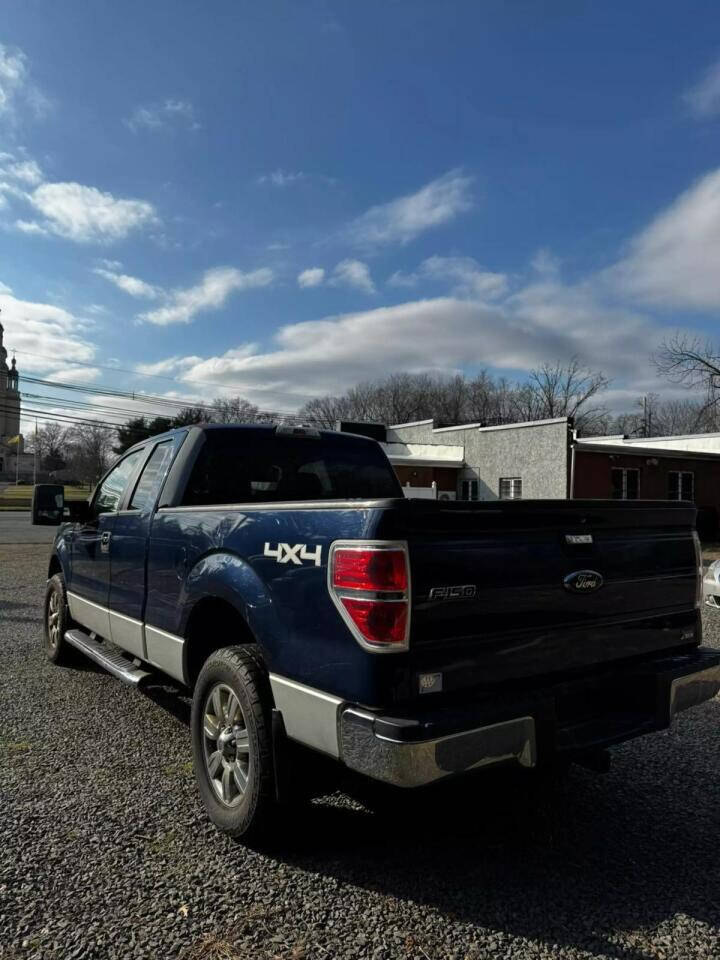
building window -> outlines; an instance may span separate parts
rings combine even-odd
[[[694,473],[690,471],[670,471],[668,474],[668,499],[672,500],[689,501],[694,501]]]
[[[634,500],[639,498],[639,485],[640,473],[639,469],[633,468],[612,468],[611,472],[612,488],[612,499]]]
[[[461,481],[461,500],[470,500],[474,501],[478,500],[478,481],[474,479],[475,480],[465,480]]]
[[[522,499],[522,479],[519,477],[512,477],[510,478],[500,478],[499,485],[499,495],[500,499]]]

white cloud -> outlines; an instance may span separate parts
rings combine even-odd
[[[280,188],[284,188],[293,184],[307,179],[307,175],[301,171],[294,172],[278,169],[270,173],[262,175],[257,178],[257,183],[262,185],[267,184]]]
[[[201,362],[203,358],[196,356],[188,356],[184,357],[174,356],[154,363],[140,363],[135,366],[136,371],[142,374],[154,376],[176,374]]]
[[[334,269],[332,278],[329,282],[336,286],[348,286],[369,294],[374,294],[376,290],[367,264],[359,260],[353,259],[345,259],[337,264]]]
[[[245,273],[233,267],[219,267],[207,271],[198,285],[182,290],[177,290],[169,294],[170,304],[140,315],[137,320],[162,326],[179,323],[189,324],[198,313],[222,306],[232,292],[242,290],[267,286],[273,281],[273,273],[268,267]]]
[[[691,112],[698,118],[709,118],[720,114],[720,60],[708,68],[700,81],[684,94],[684,99]]]
[[[542,276],[549,277],[554,277],[558,275],[560,270],[560,260],[551,251],[546,248],[541,248],[536,253],[531,261],[531,265],[534,271]]]
[[[55,369],[47,373],[44,379],[60,383],[70,381],[76,383],[91,383],[95,381],[102,375],[102,371],[98,368],[79,366],[68,366]],[[107,420],[106,414],[99,419]],[[77,416],[77,410],[73,411]]]
[[[13,49],[0,43],[0,117],[11,123],[15,121],[20,107],[26,106],[36,115],[41,116],[48,110],[49,102],[36,86],[29,82],[29,69],[26,55],[20,49]]]
[[[705,176],[679,197],[631,242],[626,257],[606,274],[605,278],[620,292],[646,302],[668,307],[685,307],[703,310],[717,310],[720,305],[720,167]]]
[[[0,176],[7,178],[13,181],[25,184],[30,186],[34,186],[42,182],[43,177],[42,172],[35,160],[29,159],[18,160],[10,154],[0,154]]]
[[[44,226],[34,221],[28,221],[21,219],[17,219],[14,224],[15,228],[21,232],[31,235],[39,235],[43,236],[48,234],[49,232]]]
[[[27,196],[26,191],[29,186],[34,186],[42,181],[42,173],[36,162],[25,158],[19,159],[9,153],[0,153],[0,205],[7,206],[7,198],[25,200]]]
[[[102,277],[115,285],[121,290],[136,298],[155,299],[163,294],[162,289],[152,285],[136,277],[101,267],[97,267],[92,271],[97,275]]]
[[[18,350],[17,363],[21,372],[40,374],[46,376],[65,369],[70,361],[93,362],[95,355],[95,346],[86,339],[87,323],[63,308],[46,303],[23,300],[13,295],[4,284],[0,284],[0,314],[5,329],[4,340],[6,348]],[[84,371],[92,371],[92,378],[99,372],[95,368],[83,367]]]
[[[406,244],[424,232],[449,222],[473,206],[469,190],[473,179],[458,170],[453,170],[427,184],[415,193],[401,197],[383,205],[375,206],[349,224],[344,233],[346,239],[353,244],[364,247],[373,247],[396,243]]]
[[[309,268],[299,273],[297,279],[298,285],[302,288],[310,288],[320,286],[323,282],[325,275],[325,270],[318,267],[316,268]]]
[[[160,102],[136,107],[131,116],[123,122],[135,133],[141,130],[157,131],[165,129],[181,127],[194,131],[201,129],[201,125],[197,122],[193,105],[188,100],[172,99],[167,99]]]
[[[153,205],[143,200],[119,198],[93,187],[71,182],[44,182],[43,173],[36,161],[26,156],[17,157],[9,153],[0,153],[0,206],[7,206],[11,200],[14,205],[31,207],[45,219],[32,220],[25,216],[16,218],[15,229],[27,234],[46,235],[51,233],[78,242],[107,242],[122,239],[133,231],[159,222]]]
[[[409,274],[396,272],[388,280],[389,286],[402,287],[414,287],[423,282],[441,281],[450,283],[452,293],[457,296],[484,299],[494,299],[505,294],[508,288],[508,282],[505,274],[483,270],[472,257],[450,257],[432,256],[421,263],[417,271]]]
[[[70,182],[42,183],[27,196],[28,201],[46,219],[36,226],[60,236],[77,242],[110,241],[122,239],[133,231],[158,222],[154,207],[146,201],[117,198],[96,188]]]
[[[638,385],[651,375],[646,359],[655,341],[656,328],[642,315],[606,306],[589,287],[566,287],[557,282],[542,282],[527,287],[496,305],[452,297],[421,300],[289,325],[277,332],[273,349],[261,352],[249,344],[184,368],[185,378],[229,384],[262,407],[288,408],[322,393],[343,393],[349,385],[400,370],[449,373],[487,366],[512,372],[533,367],[549,359],[567,360],[575,355],[610,375],[630,379]]]
[[[17,50],[13,51],[4,45],[0,43],[0,113],[8,113],[12,110],[16,96],[27,78],[27,59],[22,51]]]

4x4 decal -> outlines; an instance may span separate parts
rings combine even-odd
[[[312,550],[309,549],[307,544],[302,543],[291,545],[287,543],[278,543],[277,547],[273,548],[269,542],[264,543],[264,556],[273,557],[278,563],[285,564],[291,562],[296,565],[301,565],[303,561],[314,561],[315,566],[320,566],[322,561],[322,546],[319,545]]]

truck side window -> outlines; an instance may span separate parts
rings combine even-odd
[[[154,505],[166,474],[172,456],[173,446],[173,441],[169,440],[158,444],[153,451],[143,469],[129,505],[129,509],[141,511],[151,509]]]
[[[128,482],[145,451],[140,449],[133,452],[120,461],[105,478],[98,489],[93,502],[92,513],[95,518],[103,513],[113,512],[117,510]]]

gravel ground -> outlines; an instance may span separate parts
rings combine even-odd
[[[720,900],[718,788],[720,700],[684,714],[673,729],[615,749],[612,771],[602,777],[576,768],[560,783],[534,785],[504,775],[450,791],[397,822],[375,816],[338,794],[292,817],[271,854],[251,851],[224,838],[207,823],[196,796],[189,760],[188,701],[171,687],[156,686],[142,695],[86,664],[74,669],[52,667],[40,649],[40,610],[47,546],[0,546],[0,958],[181,958],[185,960],[291,960],[333,958],[458,958],[600,957],[621,960],[720,958]],[[705,633],[709,642],[720,643],[719,617],[709,619]]]

